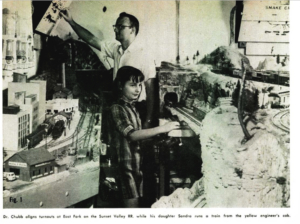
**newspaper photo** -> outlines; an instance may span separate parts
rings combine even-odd
[[[21,219],[40,220],[44,218],[61,219],[78,218],[101,219],[158,218],[162,219],[183,218],[201,222],[209,218],[213,221],[227,218],[233,222],[247,218],[289,222],[291,218],[291,202],[296,194],[291,197],[290,114],[290,10],[293,6],[293,1],[283,0],[251,1],[185,1],[181,0],[157,1],[82,1],[54,0],[50,1],[6,0],[2,2],[2,97],[3,191],[1,214],[3,220]],[[237,208],[223,212],[223,208]],[[165,213],[163,208],[174,208]]]

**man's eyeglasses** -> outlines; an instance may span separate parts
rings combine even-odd
[[[132,26],[118,25],[113,25],[113,29],[116,29],[121,30],[125,28],[126,27],[132,27]]]

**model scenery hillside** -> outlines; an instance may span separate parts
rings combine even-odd
[[[245,67],[248,72],[252,72],[254,70],[253,69],[248,58],[244,55],[238,51],[238,50],[228,46],[220,46],[215,50],[211,53],[205,56],[200,62],[200,63],[204,64],[208,64],[212,65],[215,69],[227,70],[231,70],[231,71],[236,69],[240,70],[242,69],[241,65],[241,61],[243,61]]]
[[[289,59],[287,56],[283,58],[283,59],[281,62],[279,56],[275,57],[275,56],[273,57],[268,57],[264,59],[266,60],[259,62],[259,63],[256,69],[256,70],[265,71],[284,72],[288,72],[289,70]]]

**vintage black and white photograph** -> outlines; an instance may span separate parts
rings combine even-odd
[[[290,0],[245,1],[184,1],[180,0],[158,1],[79,1],[75,0],[29,1],[6,0],[2,2],[2,77],[3,209],[91,208],[95,209],[112,208],[291,208],[290,185],[290,15]]]

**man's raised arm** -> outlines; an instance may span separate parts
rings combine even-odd
[[[90,45],[96,48],[96,49],[101,50],[100,41],[100,40],[89,31],[74,21],[70,12],[69,9],[67,9],[65,10],[60,12],[60,14],[71,26],[77,35],[84,41]]]

